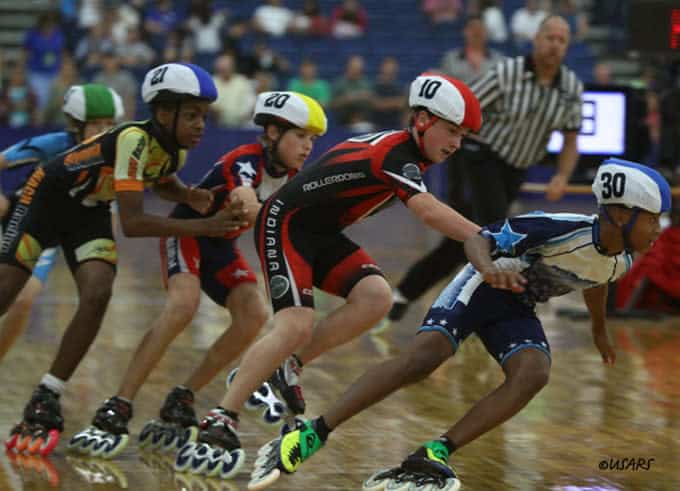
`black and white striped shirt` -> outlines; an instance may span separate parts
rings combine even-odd
[[[579,131],[581,124],[581,113],[583,85],[574,72],[563,65],[552,86],[548,87],[538,83],[536,77],[531,56],[521,56],[504,60],[469,85],[479,100],[483,111],[483,125],[478,138],[486,143],[504,160],[511,166],[524,169],[538,162],[545,156],[547,143],[553,130],[566,131]]]

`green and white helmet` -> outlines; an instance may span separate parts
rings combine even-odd
[[[66,114],[81,122],[104,118],[112,118],[117,122],[123,118],[124,114],[122,99],[116,91],[102,84],[86,84],[70,86],[64,97],[64,103],[61,110]]]

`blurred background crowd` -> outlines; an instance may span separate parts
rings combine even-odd
[[[76,82],[95,81],[111,86],[124,98],[127,119],[147,117],[138,91],[142,76],[149,67],[167,61],[191,61],[213,73],[220,95],[212,110],[213,124],[227,128],[247,128],[257,92],[289,88],[317,98],[331,114],[331,126],[363,131],[403,125],[406,83],[424,69],[437,69],[467,81],[482,73],[500,57],[528,53],[532,37],[542,19],[551,12],[565,16],[572,28],[572,41],[565,62],[587,84],[631,86],[637,88],[636,155],[629,156],[673,170],[680,166],[680,124],[675,120],[680,108],[680,63],[663,54],[641,56],[630,50],[627,42],[628,0],[253,0],[0,0],[0,54],[1,58],[0,125],[13,127],[62,125],[60,106],[66,88]]]

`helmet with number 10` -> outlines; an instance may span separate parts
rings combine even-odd
[[[462,138],[469,132],[479,132],[482,122],[482,115],[479,101],[466,84],[459,80],[442,74],[426,72],[417,77],[410,86],[408,103],[410,108],[414,111],[411,124],[417,136],[420,150],[425,157],[433,161],[443,160],[459,148]]]

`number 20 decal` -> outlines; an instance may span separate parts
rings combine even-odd
[[[606,199],[613,197],[619,198],[623,196],[625,189],[626,176],[622,173],[616,173],[612,174],[608,172],[603,172],[601,175],[602,187],[603,185],[602,193],[602,197]]]
[[[273,94],[266,98],[264,104],[265,107],[274,107],[278,109],[282,108],[290,97],[290,94],[273,93]]]

